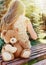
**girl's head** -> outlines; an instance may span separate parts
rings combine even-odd
[[[17,15],[25,14],[25,5],[19,0],[12,0],[10,4],[9,5],[9,9],[7,10],[11,11],[9,10],[13,11],[14,10],[13,14],[14,13],[17,13],[14,15],[18,14]]]
[[[8,11],[7,12],[2,19],[2,22],[7,23],[5,24],[12,23],[13,20],[16,19],[21,15],[25,15],[25,6],[21,1],[17,0],[12,0],[10,4],[9,5]]]

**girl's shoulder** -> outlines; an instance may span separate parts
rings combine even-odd
[[[29,18],[25,16],[25,23],[27,24],[31,22]]]

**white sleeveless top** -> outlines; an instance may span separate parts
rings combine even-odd
[[[26,30],[27,32],[26,27],[26,23],[25,25],[26,21],[27,19],[28,21],[28,18],[22,15],[20,16],[19,17],[15,23],[14,26],[14,28],[18,28],[19,32],[19,38],[22,42],[26,42],[29,43],[29,37],[28,36]],[[31,44],[29,44],[29,45],[30,45]]]

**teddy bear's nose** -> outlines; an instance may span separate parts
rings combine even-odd
[[[11,41],[9,42],[13,44],[17,42],[17,39],[15,38],[11,38],[10,40]]]

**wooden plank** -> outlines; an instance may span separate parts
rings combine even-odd
[[[43,60],[38,62],[32,65],[46,65],[46,59]]]

